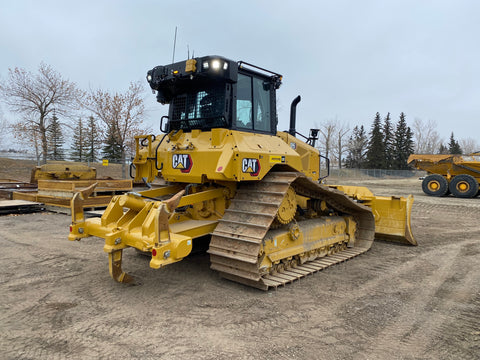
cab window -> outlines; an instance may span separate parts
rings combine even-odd
[[[271,130],[270,100],[270,93],[269,89],[265,90],[264,82],[265,81],[257,78],[253,78],[254,100],[254,107],[255,111],[254,122],[254,130],[269,131]]]
[[[237,108],[236,121],[237,127],[245,129],[253,130],[253,124],[252,120],[253,116],[252,111],[253,104],[252,103],[252,88],[251,77],[240,74],[238,76],[237,89],[237,93],[236,110]]]
[[[264,85],[264,80],[262,79],[242,74],[238,74],[236,108],[236,126],[240,129],[270,132],[271,128],[270,88]]]

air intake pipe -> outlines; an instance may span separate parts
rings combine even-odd
[[[293,100],[291,104],[290,117],[290,125],[289,134],[293,136],[296,136],[296,108],[298,104],[301,100],[301,96],[299,95]]]

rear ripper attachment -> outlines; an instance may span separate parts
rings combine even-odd
[[[89,193],[76,193],[71,202],[72,214],[72,224],[70,228],[69,240],[79,240],[84,237],[95,236],[105,239],[104,251],[109,254],[109,268],[111,277],[118,282],[127,283],[134,283],[133,278],[124,272],[121,266],[123,249],[133,247],[143,252],[151,253],[150,267],[157,269],[167,265],[181,260],[191,252],[193,238],[204,236],[212,232],[218,221],[218,215],[200,205],[218,201],[217,207],[220,211],[225,201],[225,188],[208,188],[194,189],[187,195],[183,196],[185,192],[179,184],[156,189],[149,190],[138,193],[130,193],[114,197],[101,218],[95,218],[85,219],[81,205]],[[175,209],[185,210],[175,213]]]

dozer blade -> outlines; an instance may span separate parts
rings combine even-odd
[[[378,239],[413,245],[419,245],[412,234],[411,225],[411,217],[412,207],[414,200],[413,196],[409,194],[408,198],[391,196],[391,197],[376,196],[366,187],[336,185],[328,185],[329,187],[337,189],[345,193],[350,197],[371,208],[375,218],[375,238]]]
[[[406,198],[402,197],[374,197],[367,205],[371,206],[375,219],[375,238],[389,241],[393,241],[413,245],[418,245],[412,233],[411,226],[411,215],[413,202],[414,200],[412,195],[410,195]]]

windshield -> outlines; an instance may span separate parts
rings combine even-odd
[[[188,131],[192,129],[201,129],[203,130],[220,127],[227,127],[228,125],[225,119],[225,84],[221,83],[214,86],[210,86],[206,89],[197,89],[174,97],[170,106],[170,130],[181,130]]]

